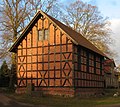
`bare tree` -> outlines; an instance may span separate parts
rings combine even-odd
[[[58,0],[28,0],[31,5],[32,11],[33,9],[35,13],[36,12],[40,9],[45,11],[44,12],[48,13],[51,9],[52,8],[54,8],[52,7],[56,5],[56,1]]]
[[[56,2],[56,0],[2,0],[2,2],[0,2],[0,33],[0,41],[2,45],[0,47],[0,58],[3,58],[9,55],[12,57],[12,61],[11,75],[12,73],[14,74],[15,66],[16,62],[15,58],[15,54],[10,55],[7,50],[10,48],[11,44],[13,44],[17,38],[20,34],[21,32],[31,19],[33,14],[35,14],[39,8],[47,12],[49,12],[49,11]],[[11,80],[10,84],[12,84],[12,79],[13,75],[10,76]]]
[[[109,24],[108,18],[105,18],[101,16],[100,12],[99,12],[97,7],[95,6],[89,5],[91,4],[84,3],[80,0],[78,0],[73,3],[72,3],[66,7],[64,7],[64,11],[61,18],[64,23],[68,26],[73,28],[75,30],[80,33],[86,38],[90,41],[97,47],[102,51],[108,54],[110,54],[111,53],[109,49],[108,45],[112,43],[112,38],[111,40],[109,33],[110,35],[111,30],[108,27],[110,23]]]
[[[61,3],[57,1],[59,0],[29,0],[29,1],[31,5],[31,10],[34,10],[31,12],[31,16],[32,18],[39,9],[40,9],[49,14],[53,17],[56,18],[58,18],[58,15],[59,17],[61,12],[60,5],[59,3]]]
[[[0,48],[2,48],[1,55],[0,53],[1,57],[6,57],[6,53],[8,56],[7,52],[8,53],[7,51],[8,49],[11,45],[17,38],[18,34],[21,34],[19,33],[23,30],[25,23],[25,22],[27,19],[30,12],[28,8],[26,7],[29,7],[29,3],[25,0],[21,1],[23,0],[3,0],[0,8],[0,24],[2,27],[0,29],[1,33],[0,37],[1,36],[2,41],[1,41],[3,45]],[[11,89],[13,85],[13,78],[15,74],[16,76],[15,71],[16,73],[15,68],[16,61],[15,58],[15,54],[12,54],[12,69],[10,73],[10,83],[9,85]],[[23,5],[24,3],[24,7]]]
[[[0,48],[0,58],[4,57],[4,55],[5,57],[7,53],[6,50],[11,46],[11,42],[12,44],[20,34],[21,32],[31,19],[37,11],[37,10],[41,9],[45,11],[45,12],[49,12],[51,8],[52,8],[54,4],[55,5],[57,0],[2,0],[1,4],[0,5],[0,24],[2,27],[0,29],[1,33],[0,31],[0,37],[1,41],[0,41],[2,45]]]

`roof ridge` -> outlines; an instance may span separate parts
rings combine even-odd
[[[72,35],[69,35],[71,37],[72,36],[72,39],[74,43],[76,43],[78,45],[78,44],[83,46],[82,44],[79,44],[79,42],[78,41],[80,41],[80,40],[78,40],[79,38],[78,36],[81,36],[81,39],[84,39],[84,41],[86,41],[89,42],[88,44],[91,45],[92,48],[94,48],[94,50],[97,50],[95,52],[101,54],[101,55],[108,57],[91,42],[80,33],[72,29],[72,28],[64,24],[62,22],[45,13],[46,12],[40,11],[41,13],[43,13],[45,16],[48,16],[52,20],[52,22],[56,23],[57,22],[57,25],[59,23],[62,24],[64,27],[68,28],[69,30],[72,30],[73,33],[77,33],[73,36]],[[70,32],[66,32],[66,30],[63,27],[62,30],[64,30],[65,33],[69,34]],[[89,46],[87,46],[88,49],[93,50],[91,48],[89,48]],[[86,45],[84,45],[84,47],[86,47]],[[82,43],[84,43],[81,41]],[[75,37],[76,36],[76,38]],[[54,20],[54,21],[53,21]],[[59,26],[60,27],[60,26]],[[77,35],[77,36],[76,35]],[[77,37],[78,37],[78,38]],[[76,38],[77,38],[77,39]]]
[[[8,50],[11,51],[16,52],[12,49],[14,49],[18,46],[20,41],[22,40],[20,39],[23,39],[25,34],[27,33],[30,28],[30,27],[34,25],[35,21],[39,19],[40,15],[42,15],[46,17],[61,30],[63,31],[70,40],[73,40],[71,41],[77,45],[80,45],[93,51],[100,54],[101,55],[106,57],[106,55],[95,46],[81,34],[74,30],[70,27],[69,27],[56,19],[46,13],[41,10],[39,10],[35,15],[28,25],[26,26],[24,31],[22,33],[17,39],[10,49]]]

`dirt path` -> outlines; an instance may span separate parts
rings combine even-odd
[[[15,101],[14,100],[9,98],[3,94],[1,92],[0,94],[0,107],[46,107],[44,106],[40,106],[42,105],[37,106],[30,104],[22,103]]]
[[[6,106],[10,104],[8,103],[12,100],[11,99],[7,97],[0,93],[0,107],[2,105]]]
[[[33,105],[26,104],[17,102],[5,96],[4,94],[0,93],[0,107],[32,107]]]

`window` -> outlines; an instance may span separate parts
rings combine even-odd
[[[87,65],[86,67],[87,61],[87,55],[86,57],[87,54],[85,50],[81,50],[81,56],[80,54],[81,58],[81,71],[82,71],[86,72],[87,70]]]
[[[94,73],[94,55],[91,53],[89,53],[89,71],[90,73]]]
[[[42,30],[39,30],[38,33],[38,39],[39,41],[43,40],[43,34]]]
[[[100,63],[101,65],[100,58],[101,57],[96,56],[96,74],[100,74],[100,70],[101,68]]]
[[[39,30],[38,33],[38,40],[40,41],[44,40],[48,40],[48,38],[49,34],[48,29],[44,29],[46,30]]]
[[[44,31],[44,36],[43,40],[48,40],[48,36],[49,34],[47,29],[45,30]]]

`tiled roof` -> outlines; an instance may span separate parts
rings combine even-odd
[[[105,73],[110,73],[115,72],[114,69],[114,67],[116,67],[115,63],[113,59],[106,59],[104,62],[104,69]]]
[[[115,63],[113,59],[107,59],[104,61],[104,65],[108,66],[112,64],[115,66],[113,67],[116,67]]]
[[[71,28],[65,25],[59,21],[47,14],[42,11],[38,11],[37,13],[32,20],[28,25],[20,36],[15,42],[9,50],[9,51],[14,52],[15,49],[26,35],[25,35],[31,27],[31,26],[35,25],[32,23],[35,23],[41,16],[42,15],[46,17],[54,24],[66,34],[68,38],[72,40],[74,44],[75,43],[76,45],[80,45],[93,51],[101,55],[106,57],[106,55],[95,46],[84,37],[79,33],[75,31]]]

